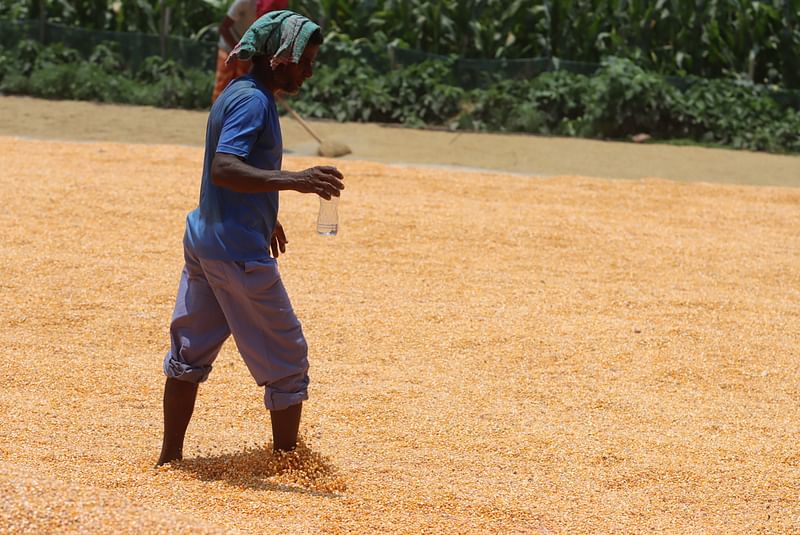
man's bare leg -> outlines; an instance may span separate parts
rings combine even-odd
[[[157,467],[173,460],[182,460],[182,452],[185,434],[193,412],[198,388],[198,384],[167,378],[165,385],[163,401],[164,421],[164,434],[162,448]]]
[[[273,451],[290,451],[295,449],[298,435],[302,409],[302,402],[282,410],[270,411],[273,439]]]

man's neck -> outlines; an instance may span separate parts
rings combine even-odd
[[[263,69],[258,69],[254,64],[249,73],[254,77],[256,81],[272,94],[275,95],[278,89],[278,88],[271,71],[267,71]]]

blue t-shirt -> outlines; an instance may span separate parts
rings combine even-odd
[[[261,259],[269,256],[269,244],[277,218],[280,197],[277,192],[259,193],[240,193],[214,184],[211,179],[211,165],[216,152],[240,156],[248,165],[267,170],[280,170],[282,163],[282,140],[277,110],[273,96],[249,74],[231,82],[220,95],[211,108],[207,125],[204,166],[198,207],[188,214],[184,239],[187,246],[192,248],[199,257],[217,260],[244,261]]]

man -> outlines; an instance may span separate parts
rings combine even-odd
[[[268,12],[287,9],[289,0],[235,0],[220,24],[219,29],[220,38],[218,44],[218,53],[215,84],[212,96],[212,104],[230,81],[249,72],[250,66],[248,62],[242,61],[226,62],[230,52],[239,41],[247,29],[260,17]]]
[[[188,214],[184,239],[185,262],[170,328],[171,347],[164,360],[164,440],[158,465],[182,458],[184,436],[193,410],[199,383],[205,380],[224,341],[232,334],[245,363],[258,384],[265,387],[264,403],[270,412],[275,451],[295,448],[303,402],[307,397],[308,374],[307,345],[280,278],[276,259],[288,243],[278,217],[279,190],[293,190],[330,199],[344,189],[342,174],[333,166],[314,167],[298,172],[282,171],[282,140],[275,100],[276,92],[296,93],[306,79],[312,76],[312,65],[323,39],[319,27],[306,18],[287,10],[265,14],[249,28],[227,60],[253,59],[250,73],[231,82],[211,108],[207,126],[205,159],[198,208]]]

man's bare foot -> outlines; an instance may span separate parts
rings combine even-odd
[[[155,466],[158,467],[176,460],[182,460],[182,452],[162,452]]]

